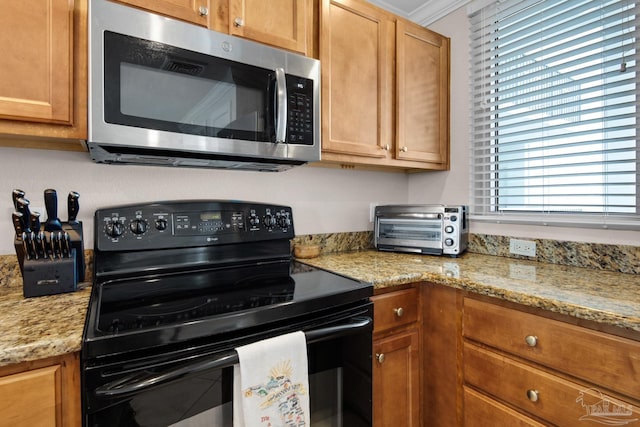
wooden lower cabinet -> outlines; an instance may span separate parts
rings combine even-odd
[[[465,297],[463,311],[463,348],[464,414],[465,426],[506,425],[550,425],[565,426],[602,424],[609,425],[640,425],[640,342],[568,323],[575,319],[566,318],[567,322],[554,319],[483,300]],[[487,417],[510,417],[518,422],[503,424],[487,424]]]
[[[391,292],[373,297],[374,307],[374,336],[373,349],[374,353],[373,370],[373,427],[389,427],[393,426],[416,427],[421,426],[421,372],[419,306],[419,293],[417,288]]]
[[[0,368],[0,427],[42,427],[55,426],[76,427],[81,425],[79,352],[71,354],[39,361],[21,363]]]

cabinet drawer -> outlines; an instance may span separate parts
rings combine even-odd
[[[470,388],[464,386],[464,427],[492,427],[499,426],[522,427],[544,427],[544,425]]]
[[[464,344],[464,376],[466,384],[471,385],[497,398],[533,415],[557,425],[577,425],[586,420],[607,424],[613,421],[623,424],[640,419],[640,409],[627,403],[602,394],[599,390],[569,381],[469,343]]]
[[[622,338],[584,328],[472,299],[464,298],[463,331],[464,337],[519,356],[619,392],[640,401],[640,342]]]
[[[374,333],[391,329],[400,326],[416,322],[418,318],[418,290],[413,288],[376,296],[372,298],[374,305]]]

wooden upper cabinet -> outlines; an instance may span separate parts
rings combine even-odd
[[[449,77],[450,45],[449,39],[418,25],[399,19],[396,24],[396,77],[397,81],[396,104],[396,159],[419,161],[448,167],[449,149]]]
[[[87,138],[87,0],[49,0],[37,3],[8,0],[0,0],[0,51],[3,57],[0,66],[0,145],[81,150],[83,146],[77,141]],[[14,136],[53,138],[64,140],[73,140],[73,144],[64,143],[58,144],[48,140],[28,140]]]
[[[115,0],[121,3],[127,4],[154,12],[172,17],[199,25],[207,27],[209,20],[209,0]]]
[[[229,0],[229,33],[300,53],[307,54],[307,36],[308,0]]]
[[[393,15],[362,0],[322,0],[320,19],[320,57],[322,64],[322,142],[323,162],[411,170],[443,170],[449,168],[449,83],[450,39],[411,22]]]
[[[0,0],[0,45],[2,53],[0,64],[0,118],[41,122],[71,124],[72,118],[73,46],[73,18],[74,2],[54,0],[40,2],[36,5],[30,2],[7,0]]]
[[[393,23],[387,13],[362,1],[346,0],[321,0],[320,57],[322,68],[322,138],[323,158],[332,159],[333,154],[374,158],[387,158],[391,147],[392,105]]]

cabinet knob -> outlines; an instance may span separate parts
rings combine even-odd
[[[527,398],[532,402],[537,402],[539,399],[539,391],[531,389],[527,390]]]
[[[244,25],[244,22],[242,18],[238,17],[234,19],[234,26],[236,27],[240,27]]]
[[[404,309],[401,307],[397,308],[393,308],[395,309],[393,310],[397,317],[402,317],[404,314]]]
[[[404,152],[408,152],[408,147],[404,146],[405,147],[402,147],[400,151]]]
[[[199,12],[200,16],[207,16],[209,12],[207,7],[203,6],[200,6],[199,8]]]
[[[384,150],[388,151],[390,150],[390,146],[391,145],[387,144],[383,146]]]
[[[529,347],[535,347],[537,344],[538,337],[531,335],[529,335],[525,337],[525,341]]]
[[[385,359],[385,355],[382,353],[376,353],[375,357],[378,362],[378,363],[382,364],[383,363]]]

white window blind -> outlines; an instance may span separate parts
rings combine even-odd
[[[640,229],[640,149],[637,140],[639,117],[638,104],[638,6],[634,0],[485,0],[483,5],[469,7],[471,70],[471,214],[474,219],[507,222],[543,223],[548,225],[591,226],[631,229]]]

